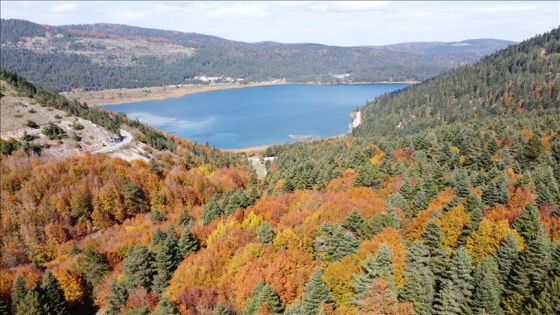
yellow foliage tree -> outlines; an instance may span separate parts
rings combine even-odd
[[[52,270],[53,274],[58,281],[62,290],[63,290],[65,301],[70,305],[75,305],[82,302],[84,298],[85,292],[81,282],[83,282],[81,276],[77,273],[68,270],[63,268],[59,268]]]
[[[300,239],[292,229],[289,228],[282,231],[276,235],[273,241],[273,246],[277,249],[287,249],[291,247],[295,247],[300,248],[302,247],[302,242]]]
[[[453,249],[457,247],[457,243],[465,225],[470,221],[470,215],[465,212],[463,205],[458,205],[443,215],[441,222],[441,231],[445,237],[443,243],[443,244],[450,253]]]
[[[513,233],[519,247],[523,249],[524,245],[523,240],[516,230],[510,228],[507,220],[502,220],[496,223],[494,223],[488,219],[484,218],[480,223],[477,230],[468,237],[466,242],[465,249],[469,254],[471,256],[473,265],[479,262],[498,247],[502,241],[510,232]]]

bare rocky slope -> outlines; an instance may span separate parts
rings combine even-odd
[[[36,147],[40,147],[40,154],[44,156],[61,157],[87,153],[102,153],[112,156],[118,156],[124,159],[129,160],[140,158],[145,160],[149,159],[149,154],[142,149],[142,144],[133,139],[132,135],[127,131],[122,129],[118,135],[85,119],[70,115],[63,111],[38,104],[34,99],[19,95],[12,87],[4,81],[0,81],[0,87],[2,95],[0,100],[1,118],[0,138],[5,141],[12,139],[32,144]],[[59,127],[65,132],[60,138],[50,139],[42,130],[51,123]]]

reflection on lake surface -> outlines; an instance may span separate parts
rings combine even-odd
[[[377,95],[390,92],[407,87],[410,84],[367,84],[345,85],[297,85],[287,84],[225,90],[188,95],[179,98],[175,98],[106,106],[107,110],[126,113],[129,118],[141,121],[163,131],[200,143],[207,142],[212,146],[223,149],[244,147],[292,141],[291,136],[329,137],[346,133],[351,119],[350,114],[353,108],[364,106],[366,100],[373,100]]]

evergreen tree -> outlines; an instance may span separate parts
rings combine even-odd
[[[219,205],[218,204],[217,199],[218,199],[217,195],[214,195],[203,208],[201,213],[201,217],[205,225],[209,225],[216,217],[223,213],[223,211]]]
[[[166,220],[165,216],[160,211],[156,209],[152,209],[150,215],[151,213],[151,222],[154,223],[158,222],[162,222]]]
[[[391,249],[386,244],[382,244],[374,258],[370,254],[361,264],[363,271],[357,275],[353,275],[354,279],[354,283],[351,286],[355,293],[355,297],[354,301],[364,298],[368,291],[374,278],[380,278],[386,281],[389,288],[394,293],[396,293],[393,276],[394,272],[394,268],[390,261],[393,256]]]
[[[537,235],[542,231],[542,225],[539,212],[537,206],[534,202],[530,202],[522,211],[513,223],[512,227],[516,229],[521,236],[527,241]]]
[[[435,314],[470,314],[471,312],[469,305],[471,300],[473,286],[470,267],[471,267],[471,257],[462,247],[454,251],[452,260],[450,262],[449,267],[446,271],[442,282],[441,289],[438,293],[434,304]]]
[[[498,265],[492,256],[487,256],[477,267],[474,271],[473,282],[474,287],[473,290],[471,307],[474,314],[494,314],[498,315],[504,313],[500,306],[500,302],[501,290],[499,281],[497,277],[498,271]]]
[[[270,314],[276,315],[283,314],[284,307],[276,291],[268,284],[266,284],[261,291],[261,295],[264,303],[266,303],[266,306]]]
[[[84,250],[81,257],[78,260],[78,265],[81,272],[84,278],[88,285],[90,290],[93,290],[98,284],[105,274],[110,271],[110,267],[108,263],[102,255],[98,253],[94,250],[93,245],[89,244]]]
[[[536,315],[555,315],[560,314],[560,276],[556,275],[548,278],[545,283],[543,290],[537,295],[531,297],[530,305],[528,308],[527,314]]]
[[[17,310],[18,311],[13,314],[18,315],[43,315],[47,314],[44,311],[43,306],[41,302],[40,295],[37,291],[33,290],[29,290],[21,301],[18,305]]]
[[[354,187],[365,187],[374,188],[378,186],[381,182],[378,171],[374,165],[368,161],[358,168],[355,180],[354,181]]]
[[[127,256],[124,261],[123,273],[125,277],[125,286],[127,290],[131,290],[141,285],[146,288],[150,288],[154,272],[152,266],[152,257],[146,246],[141,245],[136,245],[128,249]]]
[[[256,240],[263,244],[267,244],[271,242],[273,240],[274,236],[272,227],[268,222],[264,221],[258,226]]]
[[[166,297],[162,297],[157,305],[157,306],[153,314],[154,315],[179,315],[179,313],[178,309],[176,305],[172,303],[170,299]]]
[[[526,159],[527,159],[531,161],[535,160],[541,155],[544,150],[544,147],[541,140],[540,136],[539,136],[535,134],[529,140],[523,149],[523,153]]]
[[[524,251],[520,253],[517,260],[512,267],[506,287],[508,295],[512,295],[516,293],[520,295],[526,300],[530,298],[531,294],[537,294],[543,289],[548,270],[550,266],[549,258],[550,258],[549,252],[550,246],[547,238],[542,231],[536,235],[529,239],[527,243]]]
[[[492,254],[496,262],[498,269],[497,277],[499,281],[501,287],[504,288],[512,267],[518,256],[518,248],[515,240],[513,234],[509,233],[504,239],[499,246]]]
[[[27,293],[27,291],[25,288],[25,282],[24,278],[20,275],[18,275],[15,280],[12,287],[11,292],[11,308],[12,314],[16,314],[20,303],[23,300]]]
[[[410,215],[411,218],[415,217],[418,212],[427,208],[428,204],[428,199],[424,190],[421,189],[415,196],[413,200],[412,205],[410,209],[411,210]]]
[[[222,303],[218,303],[214,309],[212,315],[229,315],[229,311],[226,308]]]
[[[426,224],[426,228],[421,234],[424,240],[424,242],[430,254],[430,269],[435,276],[436,286],[436,291],[439,286],[440,281],[444,273],[447,266],[448,254],[447,250],[443,246],[443,236],[441,232],[441,228],[440,224],[433,220],[431,220]]]
[[[144,306],[142,307],[131,309],[126,310],[123,314],[124,315],[152,315],[147,307],[148,306]]]
[[[178,242],[178,249],[179,255],[184,258],[187,254],[196,252],[198,249],[198,244],[196,240],[188,228],[184,228],[180,238]]]
[[[121,309],[125,304],[127,300],[128,296],[128,290],[123,282],[118,282],[115,279],[110,286],[110,294],[107,298],[108,305],[105,314],[110,315],[117,315],[121,314]]]
[[[44,310],[46,315],[64,315],[68,314],[64,297],[64,294],[58,282],[51,272],[47,270],[44,274],[41,287],[41,292],[43,299]]]
[[[319,268],[315,268],[315,269],[311,275],[308,283],[306,284],[305,291],[302,296],[303,306],[304,311],[301,315],[315,315],[319,309],[319,307],[323,302],[334,307],[334,303],[330,294],[328,288],[323,281],[322,278],[321,272]]]
[[[429,266],[430,260],[430,254],[426,246],[420,240],[415,240],[410,248],[408,248],[404,268],[404,274],[406,281],[400,293],[400,300],[404,302],[412,302],[416,314],[423,315],[431,314],[432,310],[432,304],[435,292],[434,293],[435,278]]]
[[[152,239],[151,246],[153,248],[155,248],[161,245],[162,245],[166,238],[166,234],[158,227],[154,232],[152,235]]]
[[[71,247],[70,248],[68,253],[70,256],[74,256],[80,253],[80,250],[78,248],[76,243],[72,243]]]
[[[438,315],[448,315],[463,314],[461,309],[461,305],[456,298],[452,285],[450,281],[444,281],[441,288],[437,293],[437,296],[433,306],[433,314]]]
[[[254,315],[258,310],[261,304],[263,303],[262,298],[262,291],[265,285],[265,284],[262,280],[258,282],[256,286],[251,293],[251,295],[245,306],[244,310],[243,315]]]
[[[342,224],[342,227],[355,233],[358,229],[360,225],[364,222],[364,218],[362,216],[357,210],[356,208],[353,208],[350,214],[347,216]]]
[[[180,215],[179,220],[179,224],[182,230],[188,229],[190,230],[194,224],[194,219],[190,216],[186,210],[183,210]]]
[[[152,290],[156,296],[160,296],[168,285],[173,273],[180,261],[177,259],[178,255],[177,237],[172,226],[170,225],[167,232],[167,237],[162,246],[158,247],[158,248],[153,265],[155,274],[153,280]]]
[[[352,234],[343,230],[341,226],[336,224],[332,227],[328,241],[327,260],[331,261],[340,260],[346,256],[354,253],[358,247],[359,243]]]

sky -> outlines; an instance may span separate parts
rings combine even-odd
[[[328,45],[345,46],[385,45],[404,42],[433,41],[458,41],[468,39],[489,38],[509,40],[518,42],[551,30],[560,25],[560,1],[447,1],[294,1],[121,1],[4,1],[0,2],[0,16],[5,19],[13,18],[29,20],[36,23],[54,25],[103,23],[125,24],[142,27],[198,33],[217,36],[227,39],[248,42],[271,41],[286,43],[316,43]]]

